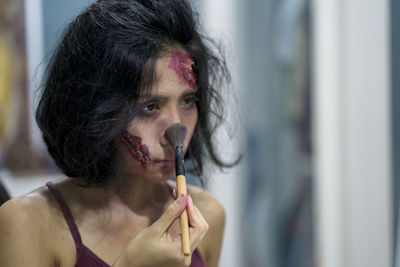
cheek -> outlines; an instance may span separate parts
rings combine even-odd
[[[187,149],[188,146],[192,137],[198,121],[198,114],[197,107],[194,112],[189,116],[184,124],[187,128],[187,137],[185,140],[184,148]]]

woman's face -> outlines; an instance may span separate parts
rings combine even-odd
[[[138,116],[135,117],[127,130],[121,137],[118,143],[122,154],[123,165],[126,173],[135,177],[149,179],[155,182],[165,181],[173,176],[175,172],[174,151],[173,147],[169,144],[165,136],[165,132],[167,128],[175,123],[180,123],[186,126],[187,130],[186,138],[183,146],[184,152],[186,152],[197,122],[198,116],[198,112],[196,104],[196,88],[195,76],[192,69],[193,62],[188,53],[183,50],[177,49],[158,60],[156,66],[156,79],[150,93],[145,96],[140,96],[138,102],[142,108]]]

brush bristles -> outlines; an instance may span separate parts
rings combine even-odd
[[[167,128],[167,129],[165,133],[166,137],[169,142],[173,147],[182,146],[186,137],[186,128],[183,124],[177,123]]]

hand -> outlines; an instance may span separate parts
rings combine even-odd
[[[182,245],[180,230],[171,227],[186,208],[188,213],[189,223],[189,230],[191,246],[191,252],[193,252],[203,238],[208,229],[208,225],[201,213],[194,205],[190,196],[180,196],[175,202],[168,207],[166,212],[153,224],[138,234],[127,246],[116,262],[113,266],[118,267],[146,267],[161,266],[182,267],[190,265],[191,256],[183,256]]]

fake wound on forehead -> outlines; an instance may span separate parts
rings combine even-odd
[[[188,53],[179,51],[175,51],[170,57],[170,60],[168,66],[174,70],[182,83],[187,85],[191,88],[194,88],[196,85],[196,78],[192,68],[194,63],[194,62]]]

